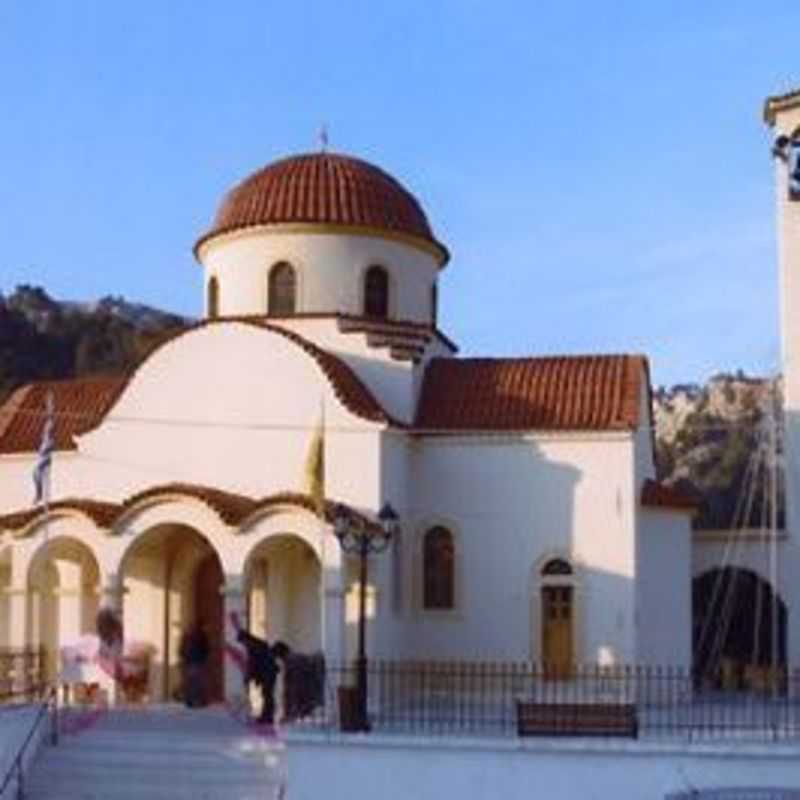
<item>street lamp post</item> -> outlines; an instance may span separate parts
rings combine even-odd
[[[348,508],[341,504],[336,507],[334,518],[334,533],[344,553],[359,556],[359,602],[357,655],[356,666],[358,719],[356,729],[367,732],[370,728],[367,711],[367,667],[366,644],[366,591],[368,555],[384,552],[388,546],[391,539],[396,533],[398,525],[398,516],[390,504],[385,502],[378,515],[379,525],[375,525],[364,518],[353,514]]]

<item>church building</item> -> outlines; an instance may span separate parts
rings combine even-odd
[[[212,692],[217,699],[240,691],[241,676],[224,658],[224,642],[234,640],[228,612],[237,610],[255,634],[285,641],[296,651],[323,651],[330,664],[352,659],[356,649],[358,560],[342,551],[333,523],[344,508],[352,525],[369,531],[387,503],[399,520],[386,551],[369,556],[366,647],[372,658],[462,661],[535,661],[557,666],[578,663],[690,666],[691,658],[692,501],[656,481],[647,358],[637,354],[494,358],[459,357],[457,346],[438,326],[439,276],[451,259],[415,196],[385,171],[358,158],[321,152],[284,158],[252,174],[230,191],[193,249],[204,275],[204,319],[163,343],[128,375],[24,385],[0,409],[0,647],[44,646],[51,676],[57,673],[59,649],[94,631],[97,610],[107,604],[120,613],[126,636],[151,645],[148,695],[155,703],[173,698],[180,683],[179,639],[189,624],[200,619],[212,632]],[[55,445],[48,503],[32,506],[32,475],[48,414],[48,397],[52,397]]]

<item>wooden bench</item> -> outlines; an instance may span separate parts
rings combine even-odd
[[[638,734],[638,724],[635,704],[592,703],[578,704],[542,703],[531,701],[517,701],[517,731],[519,736],[623,736],[636,738]]]

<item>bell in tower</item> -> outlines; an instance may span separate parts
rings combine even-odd
[[[796,136],[790,143],[789,148],[789,186],[790,198],[793,200],[800,200],[800,139]]]

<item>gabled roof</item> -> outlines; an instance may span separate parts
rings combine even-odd
[[[419,432],[565,430],[631,430],[639,426],[641,391],[647,380],[647,363],[645,357],[632,355],[610,355],[536,358],[474,359],[437,358],[430,362],[425,373],[415,425]]]
[[[264,319],[246,317],[203,321],[166,339],[136,367],[124,376],[30,383],[15,391],[0,409],[0,454],[35,452],[39,446],[44,425],[47,393],[53,391],[56,411],[55,450],[75,450],[75,436],[88,432],[98,426],[136,373],[159,349],[181,336],[208,325],[238,322],[269,331],[292,342],[314,359],[330,384],[337,399],[354,415],[372,422],[403,425],[388,414],[371,391],[345,362],[295,333],[268,323]]]
[[[37,451],[43,433],[47,395],[52,391],[55,407],[55,446],[57,450],[75,449],[75,437],[97,426],[127,383],[124,377],[102,377],[96,378],[39,382],[18,388],[0,408],[0,453],[5,454]]]

